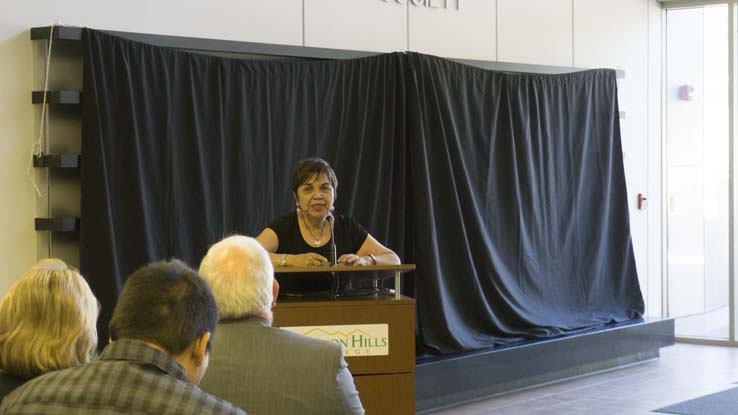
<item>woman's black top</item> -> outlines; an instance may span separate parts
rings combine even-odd
[[[301,254],[311,252],[319,254],[330,260],[330,241],[322,246],[315,247],[305,241],[300,231],[297,214],[293,212],[281,217],[267,226],[276,233],[278,240],[278,247],[276,252],[287,254]],[[336,247],[336,259],[345,254],[355,254],[361,247],[367,239],[368,233],[359,223],[348,217],[341,215],[334,215],[334,232]],[[331,290],[331,283],[330,274],[326,275],[322,274],[315,275],[305,274],[283,274],[278,276],[281,292],[288,293],[307,293]],[[330,231],[326,224],[325,233]]]
[[[0,370],[0,400],[1,400],[15,389],[25,383],[27,380],[12,375],[4,372]]]

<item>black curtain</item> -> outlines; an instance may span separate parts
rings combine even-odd
[[[345,61],[249,61],[194,54],[130,41],[102,32],[86,30],[84,67],[81,268],[104,307],[100,319],[101,338],[125,276],[146,262],[178,256],[195,268],[209,245],[233,232],[255,235],[277,216],[294,208],[288,180],[298,159],[318,154],[333,164],[339,179],[337,210],[358,219],[379,240],[394,249],[404,261],[418,264],[412,293],[417,297],[419,342],[430,352],[453,353],[524,338],[543,337],[639,316],[643,309],[631,247],[619,137],[615,80],[612,70],[553,76],[497,73],[468,67],[429,56],[398,53]]]
[[[644,312],[632,248],[621,150],[615,73],[611,70],[597,70],[558,75],[508,73],[483,70],[429,56],[412,53],[407,58],[418,85],[411,89],[409,130],[413,132],[410,148],[414,211],[424,213],[416,215],[415,232],[417,242],[415,256],[419,276],[416,291],[420,334],[428,351],[446,353],[479,348],[521,339],[555,336],[568,331],[639,317]]]
[[[296,208],[288,181],[298,160],[310,156],[321,156],[332,164],[339,179],[335,209],[356,219],[381,241],[403,253],[405,218],[405,150],[404,55],[392,54],[347,61],[289,62],[246,61],[195,54],[134,42],[99,31],[85,30],[82,168],[81,268],[103,306],[98,327],[103,333],[126,276],[144,263],[176,256],[196,268],[209,245],[234,232],[255,236],[274,218]]]

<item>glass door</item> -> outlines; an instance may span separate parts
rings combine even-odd
[[[730,138],[729,29],[729,10],[727,5],[667,10],[666,60],[667,248],[667,308],[669,317],[675,317],[677,337],[723,340],[730,340],[729,275],[729,209]]]

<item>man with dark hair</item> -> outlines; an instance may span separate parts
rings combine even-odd
[[[246,414],[241,410],[227,402],[206,393],[196,387],[208,367],[210,343],[217,323],[218,313],[215,301],[207,285],[196,272],[178,260],[167,262],[157,262],[139,269],[127,279],[110,322],[111,342],[94,362],[80,367],[52,372],[25,384],[3,400],[0,413],[59,414],[81,414],[126,413],[151,414]]]

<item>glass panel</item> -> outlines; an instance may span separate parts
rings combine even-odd
[[[667,89],[668,213],[668,315],[676,318],[676,336],[721,339],[729,338],[728,255],[729,138],[728,53],[728,6],[720,6],[667,11]]]

